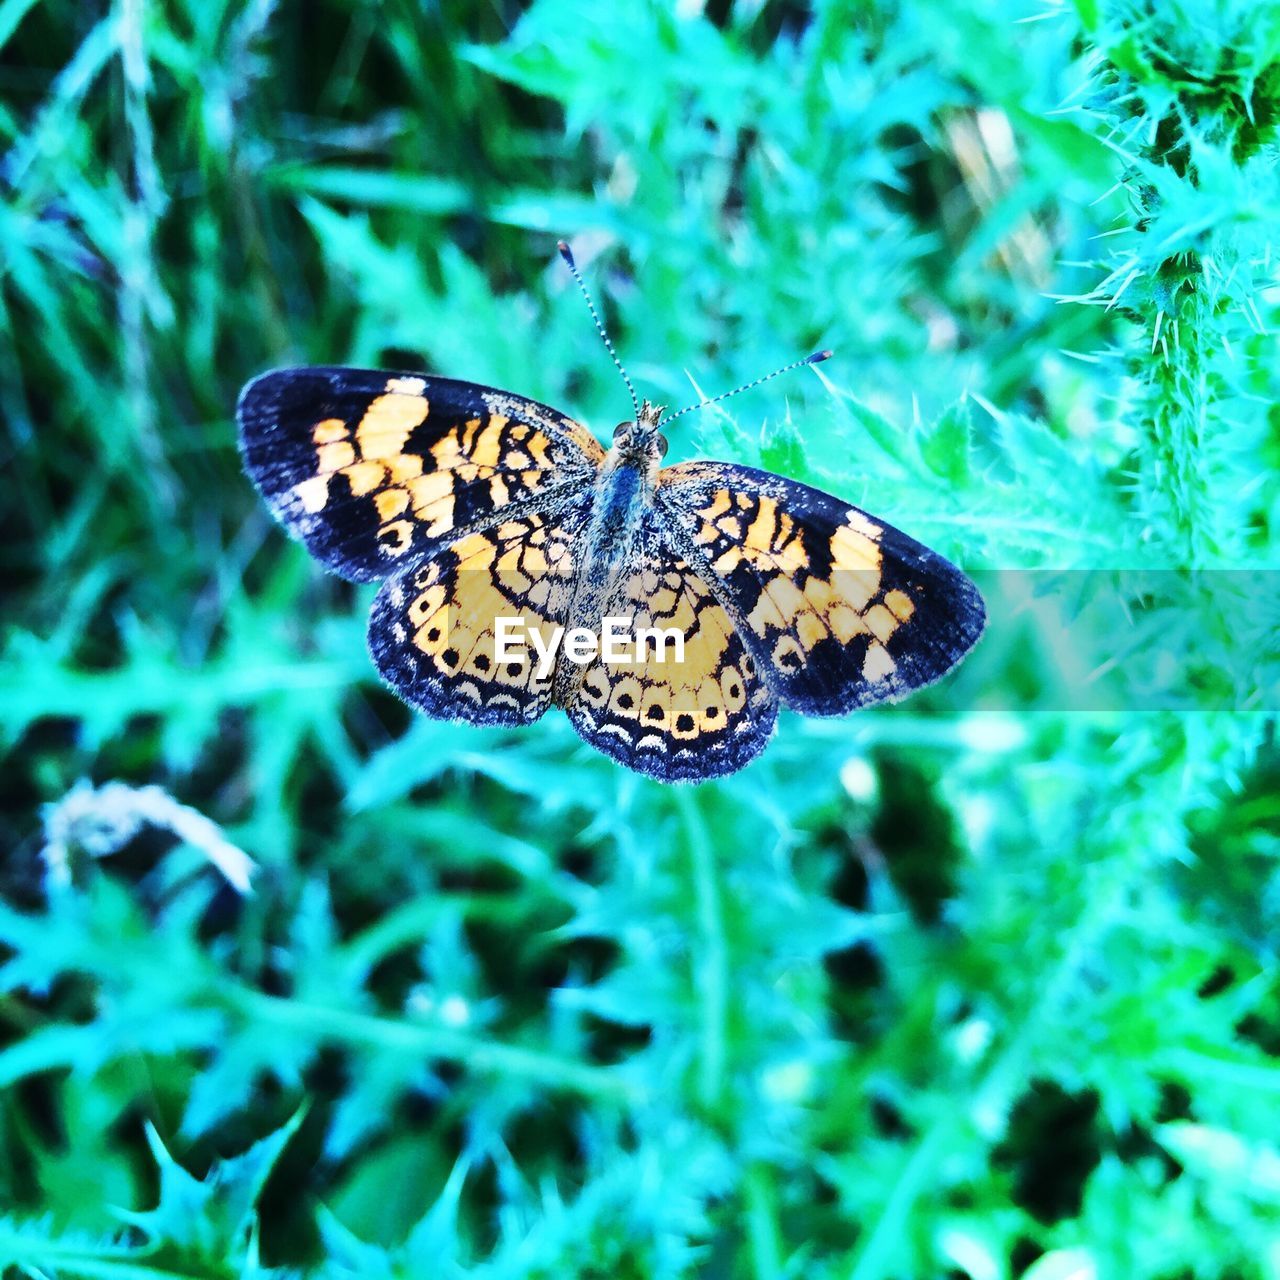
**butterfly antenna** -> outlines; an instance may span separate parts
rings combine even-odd
[[[630,379],[618,356],[598,314],[590,294],[578,270],[572,253],[568,245],[563,239],[557,242],[558,251],[567,265],[579,287],[589,309],[597,330],[610,356],[626,384],[632,400],[636,421],[640,419],[640,404]]]
[[[686,407],[676,413],[663,418],[661,425],[665,426],[681,416],[692,411],[727,399],[802,366],[819,364],[834,355],[831,350],[822,350],[786,365],[772,372],[729,391],[710,398],[705,398],[697,403]]]

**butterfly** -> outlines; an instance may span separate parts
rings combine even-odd
[[[664,467],[663,408],[633,399],[634,417],[618,425],[607,451],[585,426],[557,410],[508,391],[436,376],[334,367],[295,367],[267,372],[244,387],[237,410],[243,464],[275,517],[325,565],[348,580],[381,582],[369,618],[368,645],[379,674],[400,697],[429,716],[487,726],[527,726],[557,705],[583,739],[616,762],[665,782],[700,781],[736,772],[759,755],[774,732],[779,707],[829,717],[907,694],[942,677],[975,644],[985,625],[984,603],[972,581],[939,554],[846,502],[785,477],[730,462],[690,461]],[[567,247],[560,249],[591,304]]]

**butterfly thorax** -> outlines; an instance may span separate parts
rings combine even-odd
[[[627,559],[652,500],[666,443],[657,429],[662,409],[645,401],[637,421],[620,424],[614,434],[614,441],[600,467],[596,481],[592,514],[583,554],[582,575],[591,589],[578,594],[580,604],[595,607],[597,591],[612,586]],[[600,619],[578,614],[577,625],[592,626]]]

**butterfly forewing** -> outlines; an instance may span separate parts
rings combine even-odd
[[[641,529],[630,561],[603,610],[632,641],[623,661],[604,661],[605,652],[576,675],[578,682],[565,707],[571,722],[585,741],[624,765],[665,781],[698,781],[738,771],[763,750],[776,724],[777,704],[725,609],[671,543],[659,522],[652,519]]]
[[[657,498],[683,551],[726,606],[773,689],[787,706],[807,714],[837,715],[874,702],[900,697],[941,677],[974,645],[984,627],[985,611],[978,590],[955,566],[898,530],[825,493],[772,474],[732,464],[691,461],[662,471]]]
[[[551,408],[519,396],[470,383],[421,375],[323,367],[300,367],[266,373],[246,386],[238,406],[241,445],[247,470],[279,520],[325,564],[349,579],[364,581],[386,577],[455,540],[512,514],[553,506],[558,496],[590,484],[604,451],[586,428]]]

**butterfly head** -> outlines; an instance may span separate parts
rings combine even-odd
[[[614,431],[612,451],[616,462],[655,468],[668,450],[668,441],[659,429],[664,406],[653,404],[646,400],[642,403],[637,419],[619,424]]]

